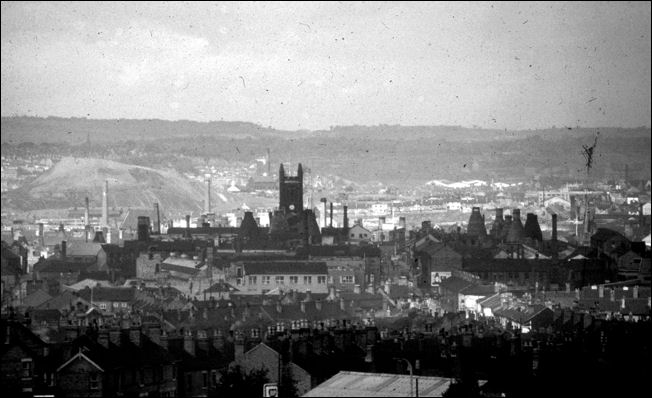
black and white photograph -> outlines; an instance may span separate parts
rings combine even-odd
[[[97,398],[346,397],[633,397],[645,395],[652,372],[652,256],[651,241],[652,115],[651,2],[275,1],[1,1],[1,221],[0,392],[7,397]]]

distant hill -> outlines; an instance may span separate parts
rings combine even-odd
[[[208,138],[251,139],[343,138],[354,139],[414,140],[431,139],[465,142],[495,140],[511,140],[538,136],[544,139],[575,138],[594,134],[599,131],[604,138],[627,136],[651,138],[651,128],[620,128],[606,127],[586,128],[569,127],[515,131],[495,129],[469,128],[458,126],[412,126],[390,125],[368,126],[336,126],[328,130],[309,131],[305,130],[293,131],[279,130],[247,122],[225,121],[200,122],[183,120],[173,121],[154,119],[116,119],[108,120],[98,119],[45,117],[1,117],[2,142],[17,143],[25,142],[42,143],[64,142],[78,145],[89,139],[94,143],[111,142],[125,140],[141,141],[179,137],[193,137],[204,136]]]
[[[49,142],[84,143],[88,138],[94,143],[98,143],[125,140],[149,140],[199,135],[238,139],[262,137],[287,137],[304,136],[305,132],[300,131],[296,132],[279,130],[263,127],[249,122],[229,122],[225,121],[199,122],[183,120],[177,121],[168,121],[156,119],[137,120],[133,119],[117,119],[107,120],[97,119],[49,117],[45,118],[31,117],[1,117],[2,141],[12,143],[29,142],[38,143]]]
[[[93,207],[99,207],[102,202],[102,192],[104,181],[109,180],[109,204],[111,208],[152,208],[154,202],[158,202],[163,212],[167,214],[185,211],[201,211],[203,206],[204,184],[191,181],[175,171],[167,170],[159,170],[100,159],[72,158],[64,158],[52,168],[29,184],[15,191],[7,193],[2,205],[20,210],[45,209],[58,209],[76,207],[82,208],[86,195],[91,201]],[[224,192],[214,189],[212,193],[214,207],[219,210],[227,210],[241,206],[245,201],[243,196]],[[245,203],[251,207],[268,205],[264,200],[260,203],[254,203],[249,200]]]

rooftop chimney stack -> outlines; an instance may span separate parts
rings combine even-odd
[[[67,254],[67,240],[66,242],[65,240],[61,242],[61,246],[60,248],[61,258],[64,259],[65,259]]]

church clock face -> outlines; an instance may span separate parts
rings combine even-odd
[[[290,210],[293,211],[295,210],[295,208],[294,204],[290,204],[289,207]]]

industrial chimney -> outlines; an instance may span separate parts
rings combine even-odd
[[[330,226],[332,229],[333,225],[333,202],[331,202],[330,205]]]
[[[43,223],[39,223],[38,225],[39,237],[38,242],[39,240],[39,245],[40,247],[44,247],[44,225]]]
[[[105,180],[105,181],[102,200],[102,214],[101,227],[108,227],[109,220],[108,219],[109,215],[108,214],[108,190],[109,185],[108,180]]]
[[[343,206],[343,228],[346,230],[348,230],[349,226],[348,215],[348,206],[344,205],[346,206]]]
[[[207,176],[205,180],[206,184],[206,188],[204,202],[204,210],[205,214],[209,214],[211,211],[211,191],[210,193],[211,186],[211,182],[210,177]]]
[[[323,221],[322,228],[325,228],[327,225],[327,199],[325,198],[321,198],[320,200],[323,204]]]
[[[89,198],[87,197],[85,197],[85,207],[84,220],[84,224],[86,228],[90,225],[89,216]]]
[[[154,202],[154,233],[157,234],[161,234],[160,217],[159,206],[158,202]]]

